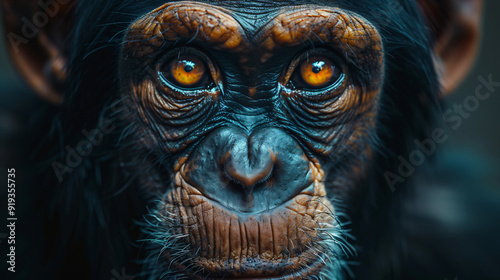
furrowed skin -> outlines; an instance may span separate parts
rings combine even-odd
[[[150,256],[158,258],[160,266],[151,268],[149,257],[145,263],[147,268],[155,271],[154,275],[187,275],[203,277],[254,277],[271,276],[297,279],[321,275],[338,278],[343,273],[344,259],[352,249],[342,234],[343,230],[325,190],[325,173],[316,157],[307,157],[311,150],[327,156],[333,149],[338,156],[344,153],[361,155],[370,148],[363,143],[374,125],[378,96],[381,87],[383,58],[381,37],[373,26],[360,16],[342,10],[310,6],[300,6],[292,10],[283,9],[273,18],[263,23],[252,37],[227,10],[212,5],[192,2],[178,2],[164,5],[145,15],[131,25],[126,35],[122,53],[122,80],[130,82],[122,87],[142,123],[160,123],[152,130],[144,126],[147,137],[146,148],[154,149],[157,143],[165,143],[165,148],[172,153],[184,153],[172,174],[172,184],[166,194],[158,194],[160,201],[151,215],[157,222],[145,232],[151,235]],[[263,67],[284,50],[301,48],[304,41],[315,42],[345,55],[345,59],[361,68],[365,72],[364,80],[357,80],[354,75],[347,75],[340,85],[325,94],[314,96],[287,87],[294,68],[293,62],[287,69],[277,72],[276,85],[282,89],[277,91],[234,89],[229,80],[221,78],[223,66],[208,64],[215,83],[214,88],[187,96],[175,92],[161,84],[156,76],[164,54],[186,41],[193,46],[206,45],[208,50],[230,54],[236,58],[245,76],[257,80]],[[277,146],[268,138],[260,138],[259,129],[254,129],[249,138],[230,126],[235,124],[233,106],[243,106],[251,111],[254,100],[260,100],[278,109],[270,123],[275,127],[264,135],[279,138],[283,131],[289,131],[308,147],[305,152],[298,152],[296,161],[305,166],[304,182],[275,198],[272,205],[260,206],[260,202],[270,199],[266,189],[283,188],[293,176],[265,177],[270,171],[257,166],[254,160],[232,150],[249,140],[247,149],[268,149],[272,156],[271,167],[278,170],[288,159],[281,157],[281,149],[302,151],[296,140],[286,149],[282,140],[276,140]],[[238,193],[232,190],[222,197],[220,187],[229,184],[225,178],[234,178],[245,185],[252,186],[246,197],[240,198]],[[255,170],[262,173],[250,181],[245,181],[248,174],[238,175],[241,170]],[[200,175],[204,173],[218,174],[217,165],[207,165],[214,160],[220,165],[226,166],[220,175]],[[199,143],[195,149],[185,153],[183,148],[192,143]],[[233,99],[232,94],[241,94],[244,101],[239,103]],[[145,75],[135,71],[145,67],[150,69]],[[290,123],[297,125],[301,131],[289,130]],[[350,120],[352,125],[341,127],[338,123]],[[242,202],[230,204],[229,199]],[[260,122],[260,127],[266,127],[265,122]],[[260,147],[254,147],[252,143],[259,143]]]

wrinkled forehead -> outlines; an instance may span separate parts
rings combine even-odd
[[[354,51],[369,48],[376,50],[380,50],[380,37],[377,31],[368,21],[356,14],[336,7],[328,7],[302,2],[293,2],[294,6],[290,6],[291,2],[263,3],[260,7],[254,2],[238,1],[239,5],[229,5],[234,1],[210,2],[180,1],[161,5],[132,24],[126,38],[129,43],[149,41],[160,46],[166,42],[177,42],[181,40],[189,40],[189,42],[201,42],[214,48],[229,51],[242,53],[252,49],[260,49],[273,52],[282,48],[292,47],[309,42],[320,42],[324,44],[330,44],[341,45]]]
[[[250,32],[261,28],[270,20],[275,17],[284,10],[289,10],[297,8],[297,6],[310,5],[314,4],[317,5],[323,5],[318,1],[299,0],[301,1],[285,0],[269,1],[265,0],[257,1],[248,1],[234,0],[224,1],[202,0],[201,2],[216,6],[224,9],[230,12],[237,21]]]

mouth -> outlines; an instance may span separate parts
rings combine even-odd
[[[308,279],[307,276],[318,275],[325,264],[319,262],[315,264],[296,272],[288,272],[280,275],[276,274],[277,275],[271,275],[272,272],[270,272],[264,276],[251,276],[251,270],[248,274],[239,276],[240,277],[225,276],[226,274],[223,276],[219,275],[220,276],[212,275],[208,278],[207,276],[191,274],[190,276],[194,279],[199,279],[222,280],[262,280],[266,279],[271,280],[285,280]],[[222,270],[219,274],[223,273]]]
[[[188,184],[178,171],[175,177],[174,187],[162,202],[157,217],[161,222],[161,227],[168,232],[155,240],[158,245],[163,242],[158,258],[167,268],[198,279],[302,279],[318,273],[326,263],[324,259],[329,257],[324,244],[324,232],[334,227],[336,223],[330,202],[326,198],[325,185],[316,180],[313,184],[285,203],[275,208],[259,213],[250,213],[234,211],[209,198],[192,185]]]

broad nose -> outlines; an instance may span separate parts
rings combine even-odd
[[[286,202],[313,183],[309,161],[298,142],[284,131],[280,129],[269,127],[259,128],[249,135],[239,128],[229,127],[216,130],[206,137],[191,154],[181,170],[182,175],[185,181],[194,187],[198,188],[203,194],[227,207],[237,211],[248,212],[257,212],[273,208]]]
[[[221,161],[224,174],[232,181],[241,185],[246,194],[252,193],[253,189],[258,183],[263,182],[270,178],[276,160],[276,156],[274,152],[275,148],[265,141],[265,131],[259,131],[247,137],[246,135],[239,135],[234,137],[234,141],[229,145],[227,153],[223,157]]]

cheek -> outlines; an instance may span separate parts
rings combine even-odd
[[[380,89],[376,89],[372,91],[365,91],[359,86],[351,84],[341,89],[337,96],[321,100],[314,97],[310,97],[297,93],[290,94],[286,92],[282,94],[285,100],[284,108],[293,118],[294,123],[302,129],[298,132],[291,129],[291,133],[296,135],[300,139],[302,143],[319,156],[330,157],[326,162],[331,162],[337,158],[362,156],[367,145],[371,145],[370,137],[375,131],[376,122]]]
[[[202,92],[197,96],[186,96],[181,93],[177,94],[164,89],[161,84],[152,81],[152,77],[148,76],[141,79],[137,79],[132,75],[122,75],[123,83],[122,90],[123,94],[128,101],[129,105],[134,113],[134,121],[139,126],[140,136],[140,144],[145,145],[147,149],[161,149],[156,152],[163,153],[166,151],[170,153],[174,153],[182,150],[198,140],[206,132],[202,128],[211,117],[217,113],[218,103],[217,103],[220,93],[219,91]]]

